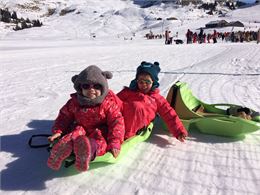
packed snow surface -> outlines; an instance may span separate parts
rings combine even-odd
[[[151,25],[154,32],[161,33],[163,28],[169,28],[174,33],[179,32],[179,36],[184,39],[188,28],[195,31],[207,22],[217,19],[216,16],[202,16],[201,10],[188,11],[187,7],[177,9],[168,5],[159,5],[144,9],[129,1],[101,1],[78,1],[62,1],[58,4],[46,0],[46,9],[52,6],[59,10],[69,6],[75,7],[81,14],[72,13],[64,16],[55,15],[42,18],[44,26],[40,28],[33,28],[15,32],[0,22],[0,85],[1,91],[0,102],[1,153],[0,157],[1,179],[1,194],[120,194],[124,195],[169,194],[223,194],[260,195],[260,130],[239,139],[208,135],[192,131],[184,144],[174,138],[157,123],[150,139],[135,146],[116,164],[91,167],[87,172],[79,173],[73,166],[56,171],[49,169],[46,164],[49,153],[44,149],[32,149],[26,144],[31,135],[49,132],[59,110],[69,98],[69,94],[74,92],[71,77],[90,65],[94,64],[113,73],[113,77],[108,84],[113,91],[118,92],[134,78],[136,67],[143,61],[160,62],[161,72],[159,76],[161,94],[166,96],[171,85],[178,80],[185,82],[189,85],[195,96],[207,103],[229,103],[241,105],[260,111],[260,45],[255,42],[233,43],[220,41],[216,44],[199,44],[165,45],[163,39],[146,40],[143,35],[151,30],[142,27]],[[247,25],[247,29],[258,29],[260,24],[251,21],[260,21],[260,5],[228,12],[226,20],[242,20]],[[179,20],[172,23],[162,23],[150,22],[151,12],[167,16],[171,12],[183,18],[182,25]],[[44,5],[41,5],[41,11],[37,12],[27,11],[30,17],[44,14]],[[15,1],[2,0],[3,3],[17,9]],[[92,33],[96,34],[96,38],[91,37]]]

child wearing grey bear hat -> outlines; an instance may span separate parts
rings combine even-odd
[[[132,80],[129,87],[126,87],[117,94],[119,98],[123,101],[123,113],[125,124],[125,140],[135,135],[141,129],[148,126],[151,121],[154,120],[157,114],[164,120],[171,134],[179,140],[183,142],[188,134],[185,128],[176,113],[174,109],[172,108],[164,97],[160,95],[159,86],[159,80],[158,75],[160,71],[159,63],[157,62],[152,63],[143,61],[138,67],[136,73],[135,79]]]
[[[107,80],[112,78],[112,73],[107,71],[103,71],[96,66],[92,65],[83,70],[80,74],[72,77],[72,80],[76,93],[71,94],[71,97],[66,104],[62,107],[56,120],[52,128],[53,135],[48,138],[51,143],[56,139],[60,138],[56,144],[53,147],[49,158],[47,164],[51,169],[58,170],[61,166],[62,163],[73,151],[75,155],[75,165],[78,171],[86,171],[89,166],[89,162],[95,158],[95,156],[101,156],[110,151],[116,159],[119,154],[121,146],[124,139],[124,135],[125,129],[123,117],[120,111],[122,104],[121,100],[110,90],[109,91]]]

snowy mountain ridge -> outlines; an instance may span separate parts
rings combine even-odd
[[[240,139],[209,135],[191,130],[185,143],[181,143],[156,123],[150,139],[135,146],[116,164],[92,166],[89,171],[80,174],[73,166],[55,171],[48,168],[46,164],[49,154],[46,149],[32,149],[27,144],[30,137],[36,134],[50,134],[53,123],[61,108],[75,91],[71,78],[91,64],[97,65],[103,70],[111,71],[114,77],[109,80],[109,88],[117,93],[130,83],[135,76],[137,66],[143,61],[159,61],[161,69],[159,76],[161,94],[165,97],[173,83],[178,80],[187,83],[194,96],[206,103],[227,103],[240,105],[260,111],[260,48],[256,41],[233,42],[220,40],[216,43],[165,45],[163,39],[147,39],[142,36],[151,30],[155,33],[161,33],[169,27],[172,35],[179,31],[179,38],[184,39],[188,28],[195,32],[200,27],[211,21],[222,19],[229,22],[238,20],[244,23],[246,27],[234,28],[234,31],[256,29],[260,28],[260,22],[254,22],[260,19],[260,5],[229,11],[225,16],[220,18],[216,15],[209,15],[190,6],[183,8],[174,9],[169,5],[158,5],[142,9],[131,1],[105,0],[101,7],[99,0],[71,1],[48,1],[48,6],[41,0],[43,11],[18,11],[18,17],[27,15],[32,20],[34,15],[42,21],[44,26],[15,31],[11,30],[11,24],[0,22],[0,62],[1,70],[0,85],[1,91],[0,102],[1,151],[0,155],[1,179],[1,194],[10,195],[76,194],[107,195],[213,195],[259,195],[260,177],[260,131],[248,134]],[[10,9],[18,9],[12,3],[34,2],[21,0],[1,0],[0,3],[8,3]],[[77,10],[61,16],[62,4],[69,3],[68,7]],[[57,11],[48,17],[43,15],[47,13],[50,4]],[[136,36],[132,40],[123,38],[135,31]],[[35,142],[46,143],[46,137]],[[168,17],[175,17],[179,20],[167,20]],[[153,20],[159,16],[163,20]],[[96,38],[90,37],[91,33],[95,34]],[[220,28],[216,30],[232,30]]]
[[[37,0],[2,0],[0,3],[0,7],[9,9],[17,12],[18,17],[34,19],[40,19],[43,24],[43,30],[46,30],[46,36],[48,31],[52,30],[59,31],[61,38],[69,38],[73,37],[82,38],[92,38],[93,36],[104,37],[111,36],[115,37],[122,36],[131,36],[138,33],[142,36],[151,29],[158,33],[162,33],[165,28],[175,28],[183,25],[183,33],[186,29],[186,25],[191,21],[200,20],[204,18],[212,18],[213,20],[219,16],[215,15],[208,15],[206,10],[196,8],[192,5],[183,7],[179,6],[174,3],[161,3],[145,8],[141,8],[140,3],[141,2],[129,0],[124,1],[120,0],[92,0],[88,1],[80,0],[75,1],[69,0],[62,0],[58,1],[48,0],[41,1]],[[12,28],[15,26],[11,24],[7,26],[0,21],[0,29],[3,29],[0,36],[3,40],[8,34],[13,34]],[[39,29],[29,29],[37,39]],[[223,7],[217,7],[224,13],[228,13],[233,12]],[[165,20],[168,18],[175,18],[178,20],[172,21]]]

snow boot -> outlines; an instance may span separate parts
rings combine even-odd
[[[91,159],[91,144],[89,140],[86,136],[82,135],[77,137],[74,142],[74,146],[75,160],[76,158],[75,165],[77,170],[80,171],[87,171],[89,167],[89,163]]]
[[[66,136],[62,137],[53,147],[51,151],[50,157],[48,159],[47,163],[48,167],[49,167],[55,170],[59,170],[62,164],[63,160],[65,160],[71,154],[73,147],[73,145],[70,134]]]

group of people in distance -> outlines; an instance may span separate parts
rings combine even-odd
[[[204,33],[202,27],[197,35],[197,32],[192,32],[189,28],[186,34],[187,42],[187,44],[198,43],[216,43],[219,41],[217,40],[228,42],[228,41],[233,42],[245,42],[256,41],[258,44],[260,41],[260,29],[258,29],[258,31],[249,30],[251,31],[240,31],[222,32],[218,32],[215,30],[214,29],[213,33]]]
[[[129,87],[124,87],[117,95],[109,88],[107,80],[112,78],[112,73],[108,71],[103,71],[97,66],[93,65],[89,66],[77,75],[72,77],[72,81],[76,92],[70,95],[68,102],[61,108],[52,128],[52,135],[47,139],[51,142],[58,141],[54,145],[50,153],[47,164],[52,170],[59,170],[64,160],[73,152],[75,155],[75,166],[78,171],[88,171],[90,161],[94,160],[96,156],[101,156],[110,151],[116,159],[120,152],[121,144],[127,139],[136,135],[139,130],[148,126],[155,118],[157,114],[165,121],[169,130],[174,137],[183,142],[188,134],[185,128],[174,110],[160,93],[159,88],[158,75],[160,71],[160,67],[158,62],[151,63],[143,61],[137,68],[136,76],[130,83]]]

